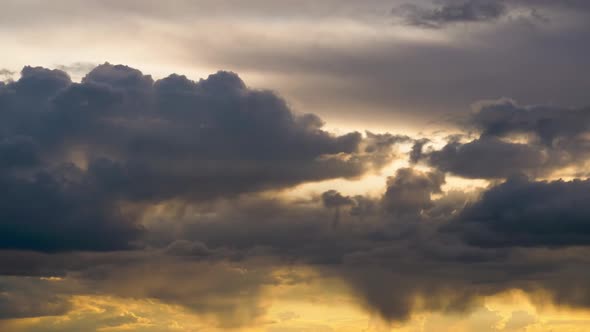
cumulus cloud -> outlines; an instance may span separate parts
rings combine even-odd
[[[546,157],[542,150],[525,144],[513,143],[504,142],[500,140],[492,138],[485,138],[476,140],[463,144],[456,141],[450,143],[446,145],[440,150],[432,151],[426,155],[427,163],[442,171],[448,172],[469,178],[504,178],[511,175],[536,169],[545,162]]]
[[[187,200],[205,200],[291,186],[305,182],[337,178],[352,178],[383,167],[395,157],[391,147],[407,138],[369,134],[366,140],[357,132],[336,136],[322,130],[323,121],[315,114],[297,114],[291,111],[286,102],[271,91],[250,89],[234,72],[218,72],[196,83],[178,74],[156,81],[132,67],[107,64],[96,67],[78,83],[73,83],[65,72],[37,67],[24,67],[19,80],[0,86],[0,168],[4,170],[0,180],[5,188],[2,195],[2,247],[53,251],[75,249],[102,250],[127,248],[140,232],[133,215],[123,215],[120,205],[132,202],[156,202],[174,199]]]
[[[476,103],[474,112],[468,116],[464,123],[469,129],[479,133],[479,137],[468,142],[462,142],[460,137],[452,137],[446,145],[440,149],[425,150],[427,142],[422,140],[415,142],[410,158],[413,163],[422,161],[440,170],[468,178],[484,178],[489,179],[506,178],[512,175],[525,174],[535,177],[542,176],[566,167],[582,167],[590,155],[590,109],[586,108],[569,109],[549,106],[522,106],[511,100],[503,99]]]
[[[141,226],[134,223],[131,216],[126,216],[120,212],[116,204],[109,199],[109,195],[102,192],[89,179],[83,180],[74,179],[70,181],[69,177],[78,175],[79,170],[75,169],[66,169],[61,172],[57,171],[53,174],[43,172],[36,174],[30,178],[18,178],[4,175],[0,176],[0,184],[3,189],[0,197],[0,248],[48,251],[76,250],[113,250],[130,248],[130,244],[141,232]]]
[[[461,232],[463,237],[471,244],[479,246],[499,247],[504,246],[563,246],[586,245],[590,244],[590,210],[586,203],[590,197],[590,180],[584,180],[540,182],[531,181],[521,176],[511,178],[503,184],[496,186],[485,192],[480,200],[466,207],[457,218],[451,227]]]
[[[522,106],[509,99],[502,99],[495,101],[480,102],[475,105],[476,109],[468,122],[481,132],[483,136],[505,137],[514,134],[531,134],[542,144],[548,146],[555,146],[561,140],[569,140],[577,138],[590,130],[590,108],[571,109],[547,106]]]
[[[387,211],[395,215],[418,214],[433,206],[432,199],[432,194],[441,192],[441,186],[445,182],[443,173],[438,172],[424,173],[408,168],[402,168],[397,171],[395,176],[388,179],[387,189],[383,198],[383,203]]]

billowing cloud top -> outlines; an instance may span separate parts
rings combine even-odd
[[[314,114],[294,114],[282,99],[272,92],[249,89],[235,73],[219,72],[199,82],[190,81],[185,76],[173,75],[155,82],[151,78],[128,66],[104,64],[95,68],[79,83],[72,83],[64,71],[25,67],[20,79],[0,87],[1,123],[0,152],[4,192],[2,199],[2,247],[11,248],[51,250],[72,249],[122,249],[141,229],[118,211],[123,203],[154,203],[169,200],[204,200],[340,177],[347,178],[358,177],[366,171],[382,167],[392,156],[390,148],[396,141],[391,137],[371,135],[365,140],[356,132],[338,136],[322,131],[322,120]],[[63,232],[67,233],[70,240],[57,237]]]

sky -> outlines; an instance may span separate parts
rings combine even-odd
[[[0,0],[0,289],[0,331],[15,332],[358,332],[421,331],[505,332],[588,331],[590,324],[590,149],[590,2],[583,0],[297,0],[143,0]]]

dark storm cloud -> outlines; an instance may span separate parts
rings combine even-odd
[[[577,138],[582,134],[590,132],[590,108],[571,109],[547,106],[521,106],[511,100],[504,99],[496,101],[480,103],[475,113],[468,119],[468,123],[472,125],[481,132],[482,136],[506,137],[512,134],[533,134],[543,145],[550,146],[560,145],[561,141],[569,141]]]
[[[323,276],[339,278],[351,286],[353,292],[367,309],[390,321],[403,321],[420,311],[464,312],[481,303],[483,297],[516,288],[531,292],[543,290],[560,304],[583,308],[589,305],[579,294],[590,294],[590,286],[584,276],[588,271],[588,249],[569,247],[588,243],[572,241],[567,245],[563,240],[570,236],[570,231],[581,231],[585,218],[569,202],[587,199],[587,181],[559,183],[510,182],[490,189],[461,212],[469,196],[441,192],[439,199],[432,196],[439,191],[443,177],[439,174],[403,169],[389,179],[386,194],[380,197],[348,197],[336,191],[330,191],[309,201],[286,202],[257,197],[227,200],[214,203],[165,207],[155,218],[159,223],[150,223],[147,247],[158,249],[121,253],[68,254],[10,253],[0,256],[2,274],[67,276],[79,288],[59,290],[55,294],[110,294],[123,297],[148,298],[182,306],[195,312],[213,314],[228,328],[251,323],[265,311],[260,303],[261,288],[299,280],[295,277],[276,277],[270,272],[274,266],[310,264]],[[495,239],[516,235],[511,245],[484,245],[467,241],[472,234],[471,223],[495,233]],[[560,241],[550,252],[543,248],[548,235],[543,233],[554,227]],[[354,211],[362,203],[371,202],[373,208],[361,218]],[[341,210],[338,228],[332,225],[334,205]],[[411,202],[414,208],[410,211],[392,209]],[[562,217],[573,217],[572,222],[561,223]],[[328,207],[324,206],[326,198],[335,200]],[[472,221],[464,216],[484,216]],[[522,216],[526,226],[516,226]],[[512,245],[520,240],[524,244],[516,248]],[[509,219],[489,220],[489,216]],[[516,208],[521,200],[523,209]]]
[[[451,173],[469,178],[504,178],[511,175],[536,169],[542,165],[546,158],[542,150],[536,147],[525,144],[511,143],[506,142],[493,138],[482,138],[463,144],[459,142],[451,142],[446,145],[440,150],[430,152],[425,155],[428,164],[442,171]]]
[[[475,111],[467,117],[466,124],[469,129],[473,129],[480,134],[479,138],[465,143],[460,141],[461,137],[452,137],[444,147],[438,150],[431,149],[425,152],[425,145],[429,142],[421,140],[414,144],[410,157],[412,162],[424,161],[428,164],[443,171],[469,178],[506,178],[512,175],[524,173],[533,176],[544,175],[564,167],[583,165],[590,155],[590,109],[586,108],[569,109],[546,106],[521,106],[510,100],[499,100],[491,102],[483,102],[478,104]],[[513,141],[520,138],[522,142]]]
[[[338,227],[333,227],[333,208],[323,207],[325,198],[318,197],[316,201],[294,203],[254,199],[250,201],[231,201],[215,206],[189,208],[180,214],[173,212],[180,228],[172,228],[166,223],[154,228],[154,235],[163,238],[167,232],[174,232],[169,238],[182,238],[182,245],[177,241],[172,247],[183,248],[181,256],[189,262],[209,259],[212,252],[226,252],[228,259],[246,264],[248,257],[280,257],[281,262],[310,264],[324,275],[339,278],[347,282],[368,310],[377,313],[386,320],[402,321],[419,311],[464,312],[481,303],[482,297],[517,288],[532,292],[543,290],[564,305],[584,308],[589,305],[573,292],[575,288],[582,294],[590,293],[590,286],[580,274],[587,270],[587,248],[568,249],[577,242],[563,243],[551,252],[546,252],[542,241],[517,249],[512,246],[486,246],[465,241],[471,231],[462,219],[462,209],[469,197],[450,193],[434,199],[431,195],[440,189],[441,176],[407,169],[391,178],[386,193],[398,192],[371,199],[375,208],[361,219],[352,212],[360,200],[356,197],[347,197],[335,191],[328,191],[323,197],[337,198],[336,206],[341,209]],[[564,210],[540,196],[550,198],[551,187],[546,194],[531,197],[530,202],[538,201],[547,207],[538,214],[547,216],[548,224],[540,228],[561,230],[559,215],[567,215]],[[393,205],[400,206],[407,201],[419,202],[410,213],[397,214],[389,208]],[[581,188],[567,195],[556,189],[555,194],[563,196],[563,202],[587,198]],[[534,218],[525,226],[521,227],[515,241],[535,236],[533,230],[527,235],[527,227],[535,228]],[[489,209],[508,216],[515,214],[517,218],[507,221],[506,225],[517,224],[520,215],[511,211],[499,210],[496,204]],[[505,200],[515,205],[526,192],[516,193]],[[485,203],[489,194],[484,193],[482,200],[467,206],[466,211]],[[510,237],[511,231],[495,235]],[[447,225],[459,225],[450,232]],[[566,284],[560,282],[564,277],[571,281]],[[524,203],[526,211],[535,210]],[[209,209],[218,213],[208,215]]]
[[[382,197],[346,196],[335,190],[330,190],[308,201],[290,202],[257,198],[234,200],[204,206],[180,207],[173,206],[161,211],[162,215],[154,216],[156,223],[151,226],[150,236],[147,240],[149,246],[160,246],[180,238],[185,249],[188,245],[186,241],[195,242],[197,259],[206,251],[225,249],[235,249],[242,253],[252,252],[267,253],[281,257],[299,258],[305,262],[326,263],[341,263],[345,256],[362,249],[367,250],[381,242],[400,238],[401,234],[414,232],[420,225],[419,220],[427,220],[428,212],[437,211],[437,215],[450,216],[450,211],[461,207],[464,202],[431,198],[432,194],[439,193],[444,177],[440,172],[426,173],[410,169],[401,169],[389,179],[386,192]],[[165,223],[156,221],[174,219],[180,228],[171,228]],[[334,209],[339,211],[339,227],[334,229]],[[455,204],[454,208],[447,207]]]
[[[587,271],[587,209],[581,206],[588,198],[588,181],[556,182],[536,182],[517,177],[485,191],[479,199],[457,192],[440,193],[444,178],[441,173],[426,173],[411,169],[402,169],[389,180],[383,197],[367,198],[374,208],[361,219],[353,212],[363,200],[359,197],[348,197],[336,191],[328,191],[314,201],[291,204],[268,201],[234,202],[174,215],[183,226],[173,238],[183,237],[185,241],[194,241],[196,249],[192,259],[203,259],[204,248],[236,250],[246,257],[260,255],[281,257],[285,262],[307,262],[326,275],[340,278],[348,283],[368,309],[391,321],[403,321],[418,311],[464,312],[481,303],[482,297],[517,288],[533,293],[542,289],[561,305],[585,308],[590,304],[575,293],[590,294],[590,285],[581,275]],[[338,227],[333,227],[333,211],[339,208]],[[208,208],[222,213],[206,217]],[[166,232],[164,223],[157,233],[161,235]],[[566,284],[560,281],[565,278],[571,281]]]
[[[330,190],[325,192],[322,194],[322,201],[325,207],[331,208],[333,207],[337,207],[351,205],[354,203],[352,199],[348,196],[344,196],[338,192],[334,190]]]
[[[408,168],[402,168],[397,171],[395,176],[388,179],[386,191],[383,198],[383,205],[388,212],[397,215],[408,215],[406,214],[416,215],[433,206],[432,198],[432,194],[441,192],[441,186],[445,183],[444,174],[439,172],[424,173]]]
[[[138,237],[142,229],[119,211],[110,198],[87,179],[70,181],[68,177],[80,172],[72,166],[73,170],[68,169],[52,174],[41,172],[29,179],[2,175],[0,179],[0,185],[3,189],[0,195],[0,249],[18,249],[48,251],[75,250],[110,250],[131,248],[129,242]]]
[[[52,290],[56,295],[87,294],[112,294],[124,297],[157,299],[166,303],[177,304],[199,313],[208,313],[218,317],[222,327],[238,326],[249,323],[265,312],[258,301],[261,286],[297,282],[297,276],[275,277],[269,273],[271,268],[286,263],[309,263],[319,266],[339,266],[345,263],[346,256],[369,251],[387,239],[399,239],[406,243],[400,233],[415,234],[417,225],[408,224],[399,228],[390,226],[396,221],[380,218],[391,214],[379,203],[385,200],[359,197],[346,197],[336,191],[330,191],[312,201],[295,204],[258,198],[233,200],[190,207],[184,206],[178,211],[170,211],[174,217],[161,224],[162,228],[152,224],[150,231],[153,240],[147,239],[149,247],[161,247],[161,250],[101,253],[44,254],[25,252],[5,252],[0,257],[3,275],[60,276],[65,277],[64,284],[74,283],[73,289]],[[392,180],[393,191],[402,190],[400,182],[412,182],[410,192],[430,191],[430,175],[408,170],[395,175],[400,181]],[[342,208],[343,223],[337,228],[331,227],[332,211],[324,209],[323,205]],[[400,194],[387,197],[388,205],[397,200],[408,200],[408,195]],[[257,257],[268,259],[274,256],[281,260],[270,259],[270,263],[251,261]],[[15,295],[25,299],[26,293],[15,289]],[[28,303],[20,304],[12,302],[19,307],[27,307]],[[395,315],[389,315],[387,319],[401,319]],[[359,213],[364,215],[365,219],[359,219]],[[208,215],[207,210],[216,212]]]
[[[294,114],[285,101],[271,91],[250,89],[234,72],[218,72],[197,83],[179,75],[172,75],[156,82],[149,76],[127,66],[105,64],[95,68],[78,83],[73,83],[65,72],[37,67],[24,67],[19,80],[0,86],[0,168],[4,171],[0,179],[4,189],[0,195],[2,240],[0,244],[2,248],[50,251],[69,250],[100,250],[123,249],[141,233],[134,213],[121,213],[122,204],[133,202],[157,202],[170,199],[203,200],[295,185],[303,182],[339,178],[352,178],[384,166],[396,156],[391,149],[397,143],[407,141],[408,137],[367,133],[366,140],[357,132],[336,136],[322,130],[323,121],[314,114]]]
[[[504,183],[484,192],[480,200],[466,207],[449,227],[460,232],[467,242],[473,245],[487,247],[520,246],[563,246],[590,245],[590,209],[587,203],[590,198],[590,180],[539,182],[530,181],[523,177],[513,177]]]
[[[0,169],[16,167],[22,167],[33,166],[39,163],[38,155],[39,156],[38,148],[35,142],[29,137],[25,137],[13,136],[0,141]]]
[[[136,70],[123,66],[101,65],[84,78],[81,84],[71,84],[65,73],[36,68],[23,70],[23,79],[4,87],[2,97],[4,121],[2,127],[3,136],[17,135],[29,137],[47,152],[56,153],[45,158],[57,163],[65,157],[58,155],[80,146],[89,162],[103,157],[112,161],[114,167],[124,168],[135,167],[155,177],[163,176],[174,182],[175,172],[182,173],[182,169],[205,172],[217,167],[218,181],[222,176],[233,177],[236,193],[250,187],[260,187],[301,182],[305,180],[355,176],[362,173],[364,156],[356,155],[361,139],[360,133],[352,133],[336,137],[321,130],[323,123],[313,114],[295,115],[288,108],[284,101],[271,92],[248,89],[236,74],[222,71],[200,82],[192,82],[182,76],[174,75],[154,83],[152,79]],[[320,157],[351,153],[353,161],[345,162],[337,158]],[[206,181],[213,174],[208,174],[199,180]],[[164,165],[173,159],[177,165]]]
[[[503,1],[495,0],[447,0],[441,2],[441,4],[435,8],[426,8],[419,5],[411,4],[405,4],[398,7],[393,10],[393,14],[402,16],[406,24],[433,28],[437,28],[448,24],[491,21],[499,18],[506,14],[508,10]]]
[[[389,321],[403,321],[420,311],[463,312],[482,302],[482,297],[513,289],[547,292],[556,303],[581,308],[590,307],[588,227],[589,180],[544,182],[509,176],[515,173],[533,174],[586,162],[588,154],[588,110],[551,107],[524,107],[506,100],[478,104],[478,110],[466,118],[467,130],[438,151],[429,146],[437,137],[415,140],[404,135],[351,133],[337,136],[324,131],[321,119],[314,114],[296,114],[274,92],[250,89],[234,72],[219,72],[197,83],[177,74],[155,81],[137,69],[106,64],[94,69],[78,84],[61,71],[26,67],[20,80],[0,85],[0,274],[11,277],[0,282],[1,319],[62,314],[69,309],[68,298],[77,295],[111,295],[126,298],[156,300],[214,317],[222,329],[251,324],[264,314],[263,288],[305,281],[299,276],[276,276],[275,267],[309,265],[322,275],[345,280],[364,307]],[[318,180],[356,177],[389,164],[396,156],[396,144],[415,142],[409,156],[411,163],[424,162],[434,169],[400,168],[388,179],[381,196],[350,196],[333,189],[305,200],[270,199],[258,192]],[[446,172],[473,178],[509,178],[505,183],[495,184],[480,194],[443,190]],[[463,144],[469,130],[480,136]]]

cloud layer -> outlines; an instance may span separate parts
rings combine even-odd
[[[542,304],[540,293],[559,305],[588,309],[590,289],[587,279],[590,212],[586,206],[590,185],[581,172],[589,159],[590,133],[588,109],[547,106],[523,106],[509,99],[475,103],[475,110],[457,121],[460,134],[446,137],[441,145],[433,143],[442,137],[411,137],[404,135],[354,132],[336,135],[327,131],[318,115],[296,113],[274,91],[249,88],[236,73],[220,71],[196,82],[175,74],[156,81],[131,66],[102,64],[75,84],[64,71],[25,66],[18,80],[0,84],[0,273],[0,319],[61,315],[70,313],[75,296],[115,296],[121,298],[154,300],[212,318],[221,329],[259,324],[265,314],[265,292],[270,288],[309,282],[309,277],[297,273],[300,267],[312,268],[319,278],[335,278],[346,284],[360,306],[389,322],[403,322],[419,312],[467,312],[486,297],[519,288]],[[379,195],[349,195],[338,188],[295,199],[280,193],[297,185],[333,179],[350,180],[377,172],[395,161],[404,164],[387,178]],[[478,190],[445,189],[454,177],[488,179],[489,185]],[[557,171],[569,175],[568,181],[552,177]]]

